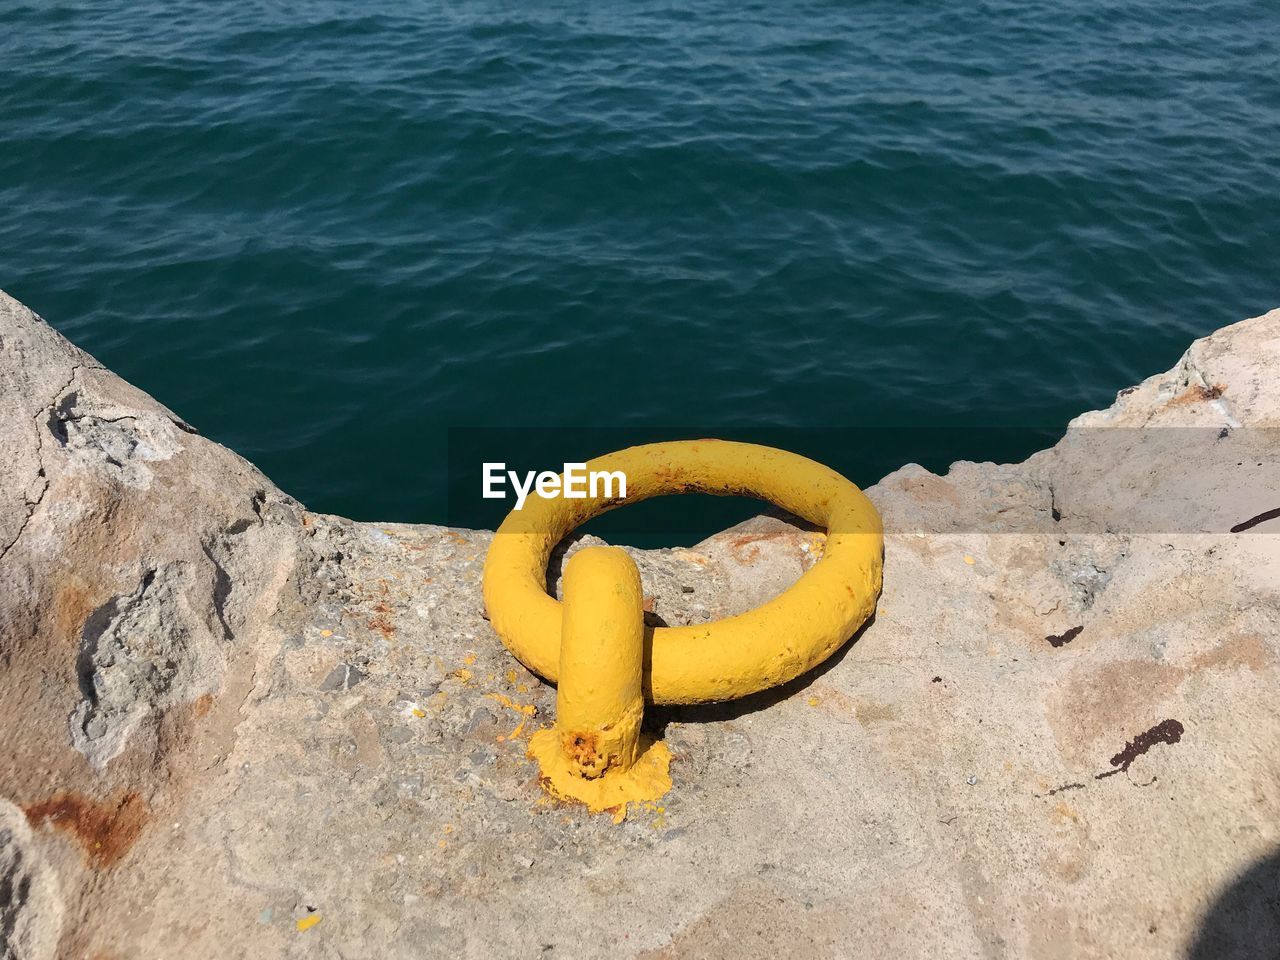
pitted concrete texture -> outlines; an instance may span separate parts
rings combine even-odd
[[[554,720],[554,690],[514,662],[485,621],[479,581],[490,533],[429,526],[365,524],[309,513],[242,460],[94,362],[15,301],[0,297],[0,716],[0,938],[13,958],[310,957],[1254,957],[1280,944],[1280,483],[1280,310],[1197,341],[1180,364],[1073,422],[1062,442],[1018,465],[956,463],[944,477],[907,465],[868,490],[886,521],[885,589],[874,621],[826,665],[790,685],[737,703],[649,711],[649,724],[674,750],[673,791],[660,802],[630,806],[622,823],[548,800],[525,753],[529,734]],[[764,516],[688,549],[635,551],[654,622],[693,623],[749,609],[781,591],[821,555],[823,534]]]

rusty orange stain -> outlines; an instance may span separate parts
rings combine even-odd
[[[380,633],[385,639],[389,640],[395,635],[395,628],[393,624],[390,620],[383,612],[379,611],[376,615],[367,622],[368,629]],[[379,604],[378,607],[385,607],[385,604]]]
[[[1190,386],[1186,391],[1168,402],[1166,406],[1175,406],[1192,403],[1210,401],[1220,398],[1226,390],[1226,385],[1218,383],[1211,386],[1207,386],[1199,384]]]
[[[59,637],[79,637],[87,620],[95,606],[98,598],[92,594],[87,584],[78,576],[73,574],[58,587],[52,610],[52,618],[55,625],[55,635]]]
[[[110,867],[125,855],[141,834],[147,815],[146,804],[136,792],[121,793],[111,801],[97,802],[76,793],[61,791],[44,801],[27,805],[22,808],[33,827],[46,823],[54,829],[66,834],[80,846],[85,857],[95,868]]]

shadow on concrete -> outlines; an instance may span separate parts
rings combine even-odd
[[[1258,861],[1234,880],[1209,908],[1187,953],[1188,960],[1280,960],[1280,849]]]

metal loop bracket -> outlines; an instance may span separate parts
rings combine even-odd
[[[559,684],[557,729],[536,734],[531,748],[555,792],[585,800],[594,809],[651,797],[629,796],[624,774],[647,767],[637,734],[643,703],[686,704],[735,699],[787,682],[827,659],[853,636],[874,611],[882,580],[883,530],[878,511],[856,485],[818,462],[778,449],[730,441],[698,440],[636,446],[589,461],[588,471],[622,471],[626,477],[627,498],[530,496],[522,510],[511,512],[495,534],[484,564],[484,597],[491,624],[511,652],[532,671]],[[615,548],[584,548],[566,564],[563,605],[546,592],[546,569],[552,551],[563,538],[586,520],[626,503],[683,492],[752,496],[772,503],[827,530],[825,550],[818,562],[781,595],[749,612],[706,624],[656,628],[644,626],[638,573],[628,555]],[[638,791],[660,796],[670,785],[664,761],[658,779]]]

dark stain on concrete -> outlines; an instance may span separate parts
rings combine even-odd
[[[1167,719],[1127,742],[1124,749],[1111,758],[1110,763],[1115,769],[1096,775],[1095,779],[1101,779],[1119,773],[1127,773],[1130,765],[1139,757],[1145,754],[1155,745],[1159,743],[1174,744],[1179,743],[1186,728],[1178,721],[1173,719]]]
[[[1059,635],[1049,635],[1044,638],[1053,648],[1059,648],[1072,641],[1082,632],[1084,626],[1080,625],[1072,628]]]
[[[1237,533],[1246,531],[1262,523],[1273,519],[1280,518],[1280,507],[1278,507],[1255,516],[1231,527],[1229,532]]]

